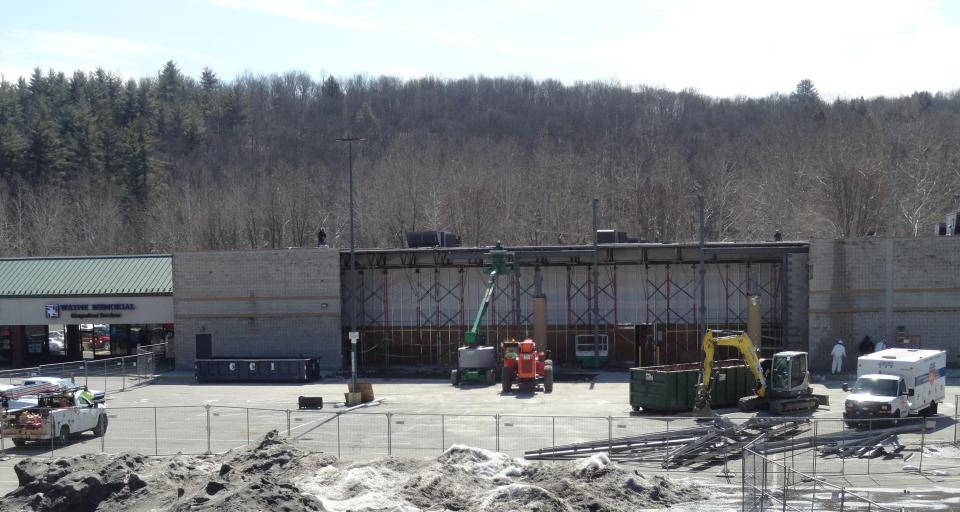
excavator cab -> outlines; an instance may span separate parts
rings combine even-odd
[[[807,352],[785,351],[774,354],[771,362],[768,380],[770,384],[769,394],[770,398],[794,398],[809,394],[810,386],[810,381],[808,367],[808,356]]]

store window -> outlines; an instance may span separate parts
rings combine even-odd
[[[46,327],[48,332],[47,339],[47,344],[49,355],[56,357],[62,357],[67,355],[65,334],[66,330],[64,324],[51,324]]]
[[[12,364],[13,354],[12,327],[4,325],[0,327],[0,365],[8,366]]]
[[[107,356],[111,355],[111,339],[110,326],[106,324],[80,324],[81,345],[84,359],[92,359],[98,356]]]
[[[29,325],[25,327],[25,332],[27,344],[27,353],[29,357],[36,358],[47,353],[48,340],[47,325]]]

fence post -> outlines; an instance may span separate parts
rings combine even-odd
[[[787,469],[786,460],[784,460],[783,468],[782,483],[782,496],[781,494],[782,511],[784,512],[786,511],[787,497]]]
[[[556,445],[555,425],[556,417],[552,415],[552,448],[555,449]]]
[[[48,416],[50,424],[51,446],[51,452],[50,454],[51,458],[55,456],[56,446],[56,440],[57,434],[55,421],[52,412],[54,411],[50,410],[48,412]]]
[[[338,459],[341,458],[341,443],[340,424],[340,420],[341,414],[337,414],[337,447]]]
[[[121,358],[121,363],[122,383],[122,387],[121,391],[125,391],[126,376],[125,363],[125,357]]]
[[[84,379],[84,387],[88,386],[88,378],[89,380],[88,371],[88,366],[87,361],[83,361]]]
[[[107,385],[107,365],[105,361],[104,360],[103,367],[104,386],[103,390],[106,392],[108,390]]]
[[[842,436],[841,442],[840,446],[846,448],[846,442],[845,442],[847,426],[845,422],[841,422]],[[838,450],[838,455],[841,459],[841,475],[845,476],[845,458]],[[873,429],[872,419],[868,419],[868,429],[871,430]]]
[[[392,415],[391,411],[386,413],[387,423],[387,455],[390,456],[392,455]]]
[[[762,473],[762,484],[760,496],[761,496],[761,511],[762,511],[768,494],[767,490],[768,486],[768,466],[769,462],[765,457],[761,457]],[[772,499],[771,504],[772,506]]]
[[[845,488],[841,487],[840,500],[840,512],[844,512],[845,500]]]
[[[288,438],[291,437],[291,410],[288,409],[284,412],[286,412],[287,436]]]
[[[923,457],[925,445],[925,435],[927,426],[927,422],[925,418],[921,418],[923,422],[921,436],[921,440],[920,455],[918,473],[922,474]]]
[[[441,453],[445,452],[446,447],[445,440],[445,415],[441,413]]]
[[[607,417],[608,425],[608,449],[611,453],[612,451],[613,428],[613,419],[612,415]]]
[[[211,447],[211,407],[210,403],[205,405],[206,413],[206,429],[207,445],[206,454],[212,454]]]
[[[106,430],[102,436],[100,436],[101,448],[101,453],[105,453],[105,440],[107,436]],[[107,413],[107,420],[109,424],[108,418],[109,420],[109,413]]]
[[[954,436],[953,441],[956,445],[958,437],[958,421],[960,421],[960,404],[960,394],[955,395],[955,412],[954,419],[955,423],[954,424]]]
[[[498,413],[494,416],[495,422],[495,451],[500,451],[500,414]]]
[[[753,509],[753,503],[747,504],[746,481],[745,477],[747,468],[747,458],[752,457],[749,448],[742,452],[741,459],[742,464],[741,469],[741,500],[743,509]]]
[[[818,482],[816,475],[814,473],[812,482],[813,484],[813,488],[811,498],[811,511],[815,510],[816,487]]]
[[[7,459],[5,451],[5,442],[3,434],[3,430],[4,429],[0,428],[0,461],[6,460]]]
[[[154,424],[155,446],[155,455],[159,455],[158,444],[158,420],[157,415],[158,417],[157,408],[155,407],[153,408],[154,416]]]
[[[250,410],[249,408],[245,408],[246,424],[246,439],[247,443],[245,444],[249,445],[250,443]]]
[[[818,420],[814,419],[813,422],[813,432],[812,467],[812,476],[816,479],[816,464],[818,453],[818,446],[817,442],[818,430]]]

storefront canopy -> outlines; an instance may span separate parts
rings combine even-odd
[[[65,297],[172,295],[172,268],[170,255],[145,255],[139,256],[67,257],[0,259],[0,297]]]

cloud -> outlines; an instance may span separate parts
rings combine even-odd
[[[301,0],[206,0],[211,4],[218,7],[260,12],[294,20],[368,31],[383,30],[382,25],[361,14],[337,14],[330,11],[363,11],[363,3],[348,3],[340,1],[330,0],[308,3]]]
[[[481,5],[451,7],[445,3],[414,2],[406,9],[387,9],[395,4],[333,0],[206,0],[215,6],[264,13],[289,19],[376,34],[359,37],[389,39],[393,48],[423,40],[474,51],[473,56],[495,57],[487,64],[497,69],[476,69],[474,73],[495,74],[509,70],[529,70],[534,76],[572,81],[612,77],[625,83],[661,85],[673,89],[693,88],[714,96],[764,96],[774,92],[789,92],[800,79],[811,78],[825,97],[911,94],[915,90],[954,90],[960,87],[960,71],[952,65],[952,51],[960,37],[960,25],[947,19],[952,4],[934,0],[903,2],[899,0],[808,0],[804,2],[771,2],[767,0],[672,0],[579,2],[492,0]],[[441,75],[452,65],[448,61],[399,63],[395,65],[420,67]]]
[[[87,71],[102,68],[132,77],[139,77],[154,74],[161,63],[167,60],[188,60],[210,62],[208,57],[198,52],[118,37],[78,32],[57,32],[30,30],[14,30],[0,35],[0,71],[7,80],[14,80],[19,76],[30,76],[34,67],[69,72],[75,70]]]

